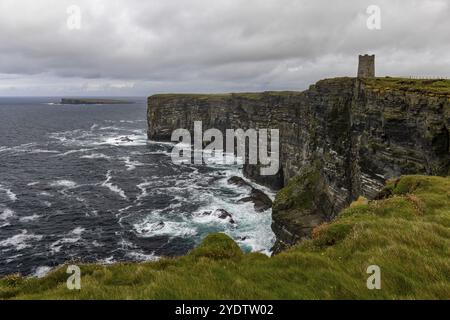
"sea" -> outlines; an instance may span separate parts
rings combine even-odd
[[[174,144],[166,142],[151,141],[147,139],[146,98],[124,98],[134,104],[88,105],[61,105],[59,97],[44,97],[10,98],[2,97],[0,101],[0,276],[17,273],[27,276],[41,277],[64,263],[94,263],[107,264],[126,261],[140,262],[186,254],[201,242],[209,233],[222,232],[233,238],[245,252],[261,252],[269,255],[275,238],[271,228],[271,209],[261,213],[254,211],[252,203],[239,203],[239,199],[250,194],[249,188],[230,184],[226,181],[233,176],[243,177],[241,165],[206,165],[174,164],[170,157]],[[231,223],[229,219],[221,219],[219,209],[224,209],[231,214],[235,223]],[[274,191],[251,183],[273,198]]]

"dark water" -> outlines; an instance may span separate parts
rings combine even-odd
[[[58,105],[59,98],[0,98],[0,275],[15,273],[42,275],[51,268],[70,260],[109,263],[117,261],[140,261],[151,260],[163,255],[181,255],[191,249],[210,232],[225,232],[237,240],[244,250],[268,251],[273,241],[273,235],[270,229],[271,218],[270,211],[261,214],[254,211],[251,204],[238,204],[237,200],[250,191],[226,183],[228,177],[241,174],[238,166],[212,166],[174,165],[169,155],[173,145],[148,141],[146,137],[146,99],[134,99],[137,103],[130,105],[93,105],[88,106]],[[233,225],[214,215],[204,215],[204,211],[213,211],[224,208],[231,213],[237,223]]]

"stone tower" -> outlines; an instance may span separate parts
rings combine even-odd
[[[369,55],[365,54],[367,55],[359,55],[358,76],[358,78],[368,78],[375,77],[375,55]]]

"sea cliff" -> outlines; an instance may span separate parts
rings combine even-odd
[[[260,176],[256,165],[244,165],[244,172],[246,176],[275,189],[282,189],[278,194],[273,207],[273,229],[277,237],[275,252],[279,252],[310,236],[313,229],[320,224],[334,219],[342,209],[361,196],[370,199],[374,198],[388,179],[409,174],[448,175],[450,168],[449,142],[450,118],[450,81],[438,80],[418,80],[387,78],[359,79],[351,78],[335,78],[320,81],[304,92],[273,92],[206,95],[202,94],[171,94],[155,95],[148,98],[148,137],[154,140],[169,140],[173,130],[180,128],[193,129],[193,121],[203,121],[203,131],[209,128],[226,129],[268,128],[280,130],[280,155],[281,169],[276,176]]]

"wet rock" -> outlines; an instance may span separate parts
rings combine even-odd
[[[267,210],[271,208],[272,206],[272,201],[265,193],[258,189],[254,188],[252,188],[252,190],[250,194],[250,196],[240,199],[239,202],[253,202],[255,210],[258,212],[262,212]]]
[[[231,214],[225,210],[223,209],[219,209],[214,212],[217,214],[218,214],[218,218],[226,220],[227,218],[231,224],[235,224],[235,222]]]
[[[125,142],[133,142],[133,140],[126,136],[125,137],[121,137],[120,140],[120,141]]]
[[[234,176],[228,179],[228,183],[242,187],[251,187],[251,185],[242,178],[240,177]]]
[[[162,221],[158,222],[159,223],[153,225],[152,227],[152,231],[160,230],[164,228],[165,224],[163,221]]]
[[[232,215],[227,211],[223,209],[218,209],[214,211],[214,215],[218,215],[216,216],[220,219],[227,220],[228,218],[229,223],[233,224],[237,223],[234,220]],[[203,217],[204,216],[209,216],[213,214],[213,212],[211,211],[206,211],[202,212]]]

